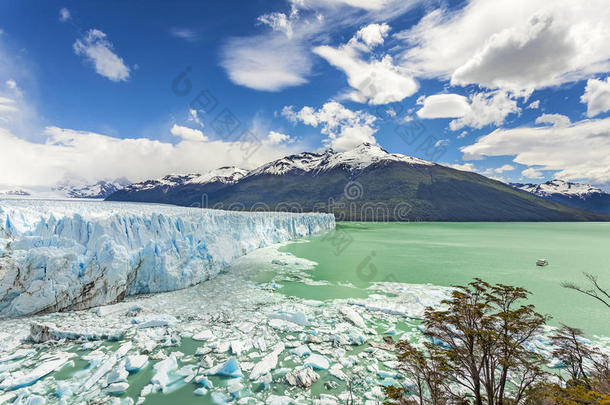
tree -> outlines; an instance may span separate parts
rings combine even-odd
[[[516,403],[522,400],[526,391],[545,374],[541,367],[544,363],[541,357],[527,350],[527,346],[541,330],[547,318],[537,313],[532,305],[518,305],[530,294],[526,289],[499,284],[491,285],[479,279],[476,279],[467,286],[457,286],[452,292],[450,298],[442,301],[444,310],[426,309],[423,322],[424,334],[429,340],[423,352],[405,344],[399,347],[399,359],[401,366],[414,376],[418,386],[419,404],[438,403],[433,398],[449,398],[455,402],[461,400],[461,391],[468,391],[477,405],[503,405],[509,402]],[[513,389],[508,392],[509,381]]]
[[[600,286],[598,281],[598,277],[592,274],[588,273],[584,273],[585,277],[589,280],[590,284],[589,288],[582,287],[574,283],[568,282],[562,283],[562,287],[575,290],[593,298],[599,301],[609,308],[610,308],[610,292]]]

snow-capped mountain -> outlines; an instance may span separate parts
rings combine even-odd
[[[559,179],[555,179],[541,184],[532,184],[512,183],[511,185],[516,188],[523,190],[542,197],[548,197],[554,195],[560,195],[585,199],[595,194],[605,194],[602,190],[596,187],[587,184],[579,183],[574,183]]]
[[[10,189],[12,190],[0,191],[0,196],[28,196],[32,195],[28,191],[21,189]]]
[[[534,184],[512,183],[511,186],[538,196],[547,199],[565,204],[574,207],[591,211],[605,213],[610,213],[610,195],[599,188],[587,184],[570,182],[558,179],[539,184]]]
[[[130,184],[128,181],[123,179],[117,179],[119,180],[109,181],[101,180],[94,184],[88,185],[74,185],[67,182],[61,183],[52,189],[70,198],[102,199],[104,199],[115,192]]]
[[[330,149],[322,153],[318,153],[304,152],[299,154],[288,156],[266,164],[250,172],[247,177],[262,175],[262,174],[281,175],[292,172],[300,172],[316,174],[337,168],[341,168],[350,171],[356,171],[363,170],[376,163],[385,162],[401,162],[413,165],[433,165],[433,163],[413,157],[399,154],[391,154],[379,146],[368,143],[364,143],[353,149],[345,152],[338,153]]]
[[[158,189],[164,189],[166,190],[180,186],[191,184],[205,185],[211,183],[233,184],[246,175],[249,171],[232,166],[228,166],[213,170],[204,174],[168,175],[160,179],[148,180],[143,182],[135,183],[125,187],[125,191],[130,192],[137,192]]]
[[[330,150],[320,153],[306,152],[288,156],[265,164],[249,172],[234,168],[225,168],[203,175],[171,176],[132,185],[111,195],[107,200],[146,202],[236,210],[255,210],[276,211],[280,210],[332,212],[341,220],[376,221],[432,220],[459,221],[536,221],[608,219],[604,216],[584,212],[518,191],[507,185],[474,173],[461,171],[409,156],[389,153],[377,145],[362,144],[352,150],[340,153]]]

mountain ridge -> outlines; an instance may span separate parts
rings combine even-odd
[[[231,184],[218,182],[202,184],[188,183],[132,193],[129,189],[120,190],[110,196],[108,200],[150,202],[224,209],[251,210],[288,210],[333,212],[338,220],[373,221],[537,221],[610,220],[606,216],[587,212],[544,199],[475,173],[461,171],[413,157],[390,153],[376,145],[362,144],[350,151],[336,152],[330,150],[320,153],[305,152],[284,157],[258,167]]]

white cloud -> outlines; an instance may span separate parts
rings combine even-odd
[[[477,128],[481,128],[492,123],[496,125],[501,125],[509,114],[520,112],[516,101],[510,98],[507,93],[500,91],[486,93],[478,93],[472,94],[469,98],[456,94],[438,94],[423,98],[423,100],[418,100],[423,106],[416,114],[421,118],[429,119],[440,118],[459,118],[450,122],[450,129],[456,131],[466,126]]]
[[[257,90],[270,91],[278,91],[287,87],[300,85],[307,82],[306,77],[311,69],[311,62],[306,49],[301,45],[293,42],[283,34],[275,34],[245,38],[236,38],[229,40],[222,52],[221,64],[228,73],[229,77],[234,83]]]
[[[290,136],[276,131],[270,131],[267,137],[266,142],[269,144],[274,145],[279,144],[285,142],[292,142],[293,140]]]
[[[69,10],[66,8],[61,8],[59,11],[59,21],[62,22],[66,22],[71,18],[71,14]]]
[[[269,31],[249,37],[233,37],[224,43],[221,50],[221,65],[234,83],[257,90],[270,91],[278,91],[288,87],[297,86],[307,83],[307,79],[311,72],[313,54],[311,49],[331,38],[333,34],[341,30],[392,19],[404,13],[421,0],[288,0],[291,12],[274,12],[266,13],[258,17],[257,23],[269,26]],[[365,32],[366,39],[375,42],[373,33]],[[378,24],[381,31],[379,35],[383,36],[386,29],[383,24]],[[394,66],[391,70],[400,70]]]
[[[293,29],[292,25],[296,18],[298,18],[298,9],[293,6],[291,14],[287,16],[285,13],[277,12],[270,13],[259,16],[257,20],[261,23],[269,26],[274,31],[283,32],[290,39],[293,35]]]
[[[94,182],[101,179],[126,178],[131,181],[140,181],[163,176],[171,173],[182,174],[197,172],[202,173],[225,165],[235,165],[249,169],[297,150],[285,147],[260,143],[211,141],[194,142],[182,140],[176,144],[162,142],[145,138],[122,139],[96,133],[49,127],[45,131],[46,141],[42,143],[31,142],[17,137],[0,127],[0,184],[11,186],[51,186],[66,178],[82,178],[88,182]]]
[[[486,156],[514,156],[513,161],[528,166],[539,166],[539,170],[547,170],[560,171],[554,176],[568,180],[585,180],[598,184],[610,184],[610,118],[596,120],[585,120],[574,123],[568,127],[545,126],[539,127],[523,127],[511,129],[498,129],[480,138],[473,144],[461,148],[464,160],[482,159]]]
[[[197,42],[201,38],[200,33],[195,30],[188,28],[182,28],[174,27],[169,30],[171,35],[177,38],[184,40],[188,42]]]
[[[73,46],[74,50],[77,55],[85,56],[88,61],[92,63],[97,73],[115,82],[124,81],[128,80],[130,75],[130,68],[126,66],[122,58],[117,55],[113,52],[113,45],[108,41],[105,33],[96,29],[90,29],[82,38],[77,40]]]
[[[322,133],[329,137],[323,142],[338,151],[343,151],[350,150],[362,143],[367,142],[373,144],[377,142],[373,135],[377,130],[373,127],[376,117],[364,111],[353,111],[346,108],[338,102],[331,101],[326,103],[318,110],[307,106],[298,111],[294,111],[292,106],[283,107],[282,115],[294,123],[301,122],[306,125],[316,127],[320,126]]]
[[[530,179],[540,179],[544,178],[544,177],[543,173],[538,170],[534,168],[530,168],[526,169],[521,172],[522,176],[523,176]]]
[[[208,140],[201,130],[189,128],[190,127],[180,126],[175,123],[171,129],[170,128],[170,133],[175,136],[181,138],[185,141],[198,142],[204,142]]]
[[[456,164],[442,163],[442,165],[450,167],[457,170],[472,172],[477,172],[477,170],[473,164],[469,162],[461,164]]]
[[[370,24],[360,29],[357,33],[355,37],[365,43],[367,46],[372,47],[383,44],[385,38],[388,34],[390,30],[390,26],[386,23],[380,24],[373,23],[375,24]]]
[[[569,126],[571,122],[569,117],[561,114],[543,114],[535,120],[535,124],[550,124],[557,128],[565,127]]]
[[[366,60],[362,57],[370,51],[372,46],[380,44],[390,28],[385,24],[372,24],[363,28],[347,43],[336,48],[325,46],[314,47],[313,52],[325,59],[332,65],[346,73],[348,84],[355,90],[347,95],[352,101],[365,102],[376,105],[398,102],[418,91],[418,84],[407,72],[394,64],[391,56],[387,54],[380,59],[372,58]]]
[[[426,118],[430,119],[437,118],[451,118],[462,117],[470,113],[471,109],[469,101],[466,97],[455,94],[438,94],[427,97],[423,100],[423,107],[416,114],[421,118]]]
[[[587,116],[592,117],[610,110],[610,75],[606,80],[588,79],[584,94],[581,97],[581,102],[587,104]]]
[[[461,85],[476,84],[490,88],[499,88],[526,95],[536,89],[578,80],[594,74],[610,70],[610,27],[607,23],[610,19],[610,8],[605,0],[590,0],[585,3],[569,0],[558,0],[550,2],[546,0],[472,0],[460,10],[441,8],[429,12],[415,27],[397,36],[405,40],[410,47],[403,54],[403,65],[425,77],[438,77],[451,80],[452,84]]]
[[[527,109],[538,109],[540,104],[540,100],[536,100],[532,102],[527,106]]]
[[[450,128],[454,131],[458,130],[466,126],[478,129],[490,124],[501,125],[509,114],[520,112],[516,100],[512,99],[506,92],[499,91],[488,93],[477,93],[470,96],[470,111],[462,117],[450,122]]]
[[[450,140],[448,139],[440,139],[442,140],[438,140],[434,145],[435,148],[448,145],[450,142]]]

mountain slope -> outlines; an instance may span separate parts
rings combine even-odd
[[[190,174],[181,176],[177,175],[169,175],[157,180],[149,180],[142,182],[132,184],[112,194],[108,199],[115,201],[129,201],[173,204],[191,206],[201,206],[201,196],[207,194],[213,193],[220,189],[233,184],[243,177],[248,173],[246,170],[231,166],[232,167],[223,167],[204,174]]]
[[[225,209],[254,210],[280,210],[333,212],[339,220],[380,221],[559,221],[586,220],[607,220],[608,217],[579,210],[546,200],[475,173],[460,171],[412,157],[389,153],[375,145],[363,144],[353,150],[346,152],[304,153],[285,157],[257,168],[235,182],[210,188],[209,184],[197,185],[189,183],[167,188],[165,192],[158,190],[154,201],[188,206],[193,205]],[[109,200],[143,201],[144,193],[130,192],[128,188],[111,196]]]
[[[567,182],[567,181],[556,179],[540,184],[531,184],[513,183],[511,186],[549,200],[561,203],[575,208],[607,214],[610,214],[610,194],[598,188],[587,184]]]

